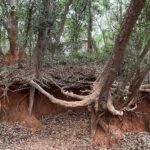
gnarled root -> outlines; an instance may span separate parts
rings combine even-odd
[[[91,107],[91,137],[94,138],[96,131],[98,123],[97,113],[95,112],[94,107]]]
[[[115,108],[113,104],[112,96],[109,96],[109,98],[107,102],[107,108],[110,113],[114,115],[124,116],[123,115],[123,111],[117,110]]]
[[[108,127],[101,118],[105,113],[105,112],[100,113],[102,114],[98,114],[98,112],[94,110],[96,109],[93,107],[91,107],[90,111],[91,109],[91,137],[93,138],[95,135],[98,124],[99,124],[102,129],[107,133],[108,133],[107,130],[108,132]]]
[[[34,101],[35,92],[35,88],[31,86],[30,89],[29,103],[28,111],[30,115],[31,115],[33,107]]]
[[[99,122],[98,122],[100,126],[107,135],[109,132],[109,126],[104,122],[102,118],[99,117]]]

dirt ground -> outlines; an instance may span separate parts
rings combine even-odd
[[[67,109],[53,104],[48,101],[45,97],[41,95],[37,92],[35,99],[36,99],[33,110],[33,114],[30,116],[27,110],[29,93],[26,89],[25,91],[13,92],[10,91],[8,94],[8,103],[6,103],[6,98],[1,99],[1,104],[3,104],[5,109],[1,111],[0,116],[2,121],[0,123],[0,149],[5,150],[5,149],[16,150],[54,150],[103,150],[107,149],[118,150],[138,149],[141,150],[145,149],[146,150],[150,149],[150,136],[149,131],[150,109],[150,97],[145,93],[138,101],[138,107],[136,111],[128,113],[127,111],[123,117],[115,117],[109,114],[107,114],[102,118],[107,124],[110,128],[113,134],[107,134],[99,127],[93,140],[90,134],[90,114],[86,108]],[[56,92],[54,96],[63,98],[62,96]]]
[[[94,141],[92,140],[90,136],[89,123],[89,113],[67,111],[67,112],[55,115],[48,115],[41,118],[41,121],[43,125],[43,127],[39,129],[34,129],[28,128],[19,124],[20,123],[8,122],[1,122],[0,125],[0,149],[3,150],[130,150],[128,149],[137,150],[149,150],[150,148],[150,134],[147,132],[141,132],[135,133],[127,132],[123,135],[123,139],[111,147],[107,145],[96,145]],[[101,137],[101,135],[98,136]]]

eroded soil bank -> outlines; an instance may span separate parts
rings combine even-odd
[[[28,115],[28,108],[29,90],[24,90],[22,91],[18,91],[14,92],[10,91],[8,93],[8,97],[1,98],[1,110],[0,117],[2,121],[0,125],[6,126],[3,124],[8,124],[8,122],[2,122],[5,121],[11,121],[15,122],[17,121],[21,123],[24,127],[19,128],[17,132],[18,137],[23,135],[21,130],[25,128],[25,134],[32,133],[31,140],[26,135],[26,139],[28,139],[31,143],[32,139],[34,142],[30,145],[34,146],[35,141],[40,144],[49,146],[52,145],[51,149],[63,149],[63,143],[67,145],[64,149],[80,149],[85,146],[85,149],[98,149],[97,144],[103,146],[111,147],[115,144],[121,139],[123,138],[123,133],[130,132],[134,133],[143,132],[149,132],[150,109],[150,96],[146,93],[142,94],[138,101],[138,108],[133,112],[125,112],[125,115],[122,117],[114,117],[108,113],[102,117],[107,124],[110,128],[113,134],[106,133],[99,127],[95,135],[94,139],[91,139],[90,132],[90,114],[85,107],[72,109],[61,107],[57,105],[53,104],[45,97],[37,92],[36,93],[34,106],[32,115]],[[62,95],[58,89],[52,89],[49,91],[59,98],[67,98]],[[40,132],[38,136],[34,135],[36,132]],[[42,132],[43,138],[38,138]],[[13,142],[15,136],[11,138]],[[74,99],[68,99],[69,102]],[[3,144],[5,143],[5,139],[4,142],[1,138]],[[3,137],[4,139],[8,137]],[[7,126],[3,128],[7,128]],[[50,141],[54,141],[51,143]]]

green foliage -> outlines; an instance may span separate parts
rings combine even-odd
[[[74,51],[71,56],[72,60],[74,61],[78,61],[86,63],[87,62],[99,61],[104,62],[108,57],[109,56],[108,53],[103,52],[99,52],[99,51],[91,53],[89,52],[84,52]]]
[[[130,1],[116,0],[111,1],[109,0],[93,0],[92,3],[93,28],[92,35],[97,47],[97,51],[91,53],[87,52],[87,48],[83,48],[83,44],[82,40],[87,39],[88,20],[87,5],[87,0],[74,0],[72,4],[70,5],[68,14],[65,22],[64,31],[61,37],[60,43],[58,47],[54,56],[57,57],[57,55],[64,60],[70,59],[87,62],[88,61],[102,60],[103,61],[107,59],[110,55],[114,46],[115,38],[119,31],[121,22],[124,16],[124,12],[125,12]],[[43,8],[42,2],[46,2],[46,0],[36,0],[34,2],[33,11],[31,15],[31,25],[28,38],[28,42],[26,50],[30,52],[31,56],[35,47],[37,39],[37,32],[40,27],[39,21],[48,21],[50,26],[49,36],[47,40],[47,47],[45,48],[46,54],[45,58],[48,63],[50,55],[47,49],[49,41],[52,40],[56,41],[56,38],[59,33],[60,25],[62,21],[62,18],[67,0],[59,0],[51,1],[53,5],[53,11],[50,13],[48,18],[45,18],[41,12],[44,11]],[[144,47],[148,40],[150,36],[150,1],[147,0],[145,7],[139,19],[131,37],[128,44],[126,56],[123,66],[123,70],[127,71],[132,68],[133,64],[136,62],[139,55],[141,51]],[[30,2],[29,0],[25,1],[21,0],[18,3],[17,11],[18,25],[19,30],[17,40],[20,46],[22,46],[26,37],[26,29],[27,27]],[[6,12],[7,12],[6,6],[9,7],[8,1],[6,1],[6,5],[3,3],[0,4],[0,33],[0,43],[3,49],[8,49],[9,43],[7,31],[4,24],[7,24],[7,17]],[[147,56],[144,63],[149,63],[149,56]]]

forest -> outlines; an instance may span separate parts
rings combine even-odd
[[[107,149],[118,150],[146,150],[150,149],[150,62],[150,0],[47,0],[1,0],[0,3],[0,149],[31,150],[78,150],[82,149],[89,150]]]

